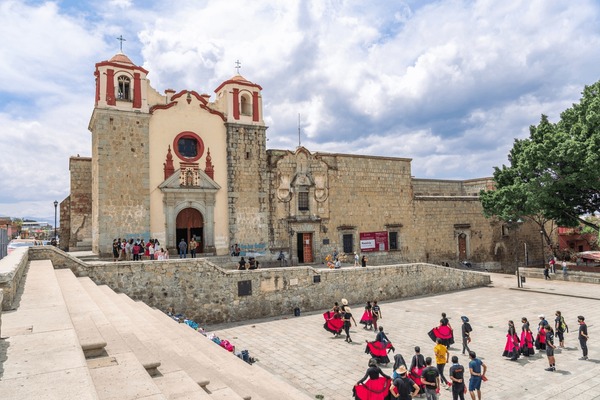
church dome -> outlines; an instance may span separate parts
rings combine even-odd
[[[132,61],[123,53],[118,53],[109,60],[109,62],[113,62],[123,64],[134,65]]]

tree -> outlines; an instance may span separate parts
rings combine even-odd
[[[548,246],[552,248],[551,233],[555,226],[577,226],[582,224],[598,231],[600,227],[597,220],[585,218],[586,215],[595,215],[600,209],[600,180],[598,174],[600,170],[600,81],[590,86],[586,86],[579,102],[563,112],[558,123],[552,123],[543,114],[538,125],[530,127],[530,137],[525,139],[516,139],[508,157],[510,166],[495,167],[494,174],[495,190],[481,192],[480,197],[485,216],[495,216],[506,221],[515,221],[519,219],[529,219],[538,225]]]
[[[583,218],[600,210],[600,91],[600,80],[593,85],[585,87],[580,102],[563,112],[558,123],[551,123],[546,116],[542,115],[539,125],[530,127],[530,137],[525,139],[516,139],[508,157],[510,166],[495,167],[494,174],[495,190],[480,192],[480,199],[486,216],[496,216],[506,221],[527,218],[539,224],[549,244],[551,239],[545,228],[547,221],[553,221],[562,226],[577,226],[581,223],[598,231],[600,227],[595,220]]]

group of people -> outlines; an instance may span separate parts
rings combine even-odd
[[[169,259],[168,249],[161,247],[160,242],[156,239],[151,239],[147,242],[140,238],[135,240],[132,238],[128,240],[119,238],[113,240],[112,248],[114,261],[141,261],[145,258],[151,260],[164,260]]]
[[[521,320],[522,324],[520,336],[518,335],[513,321],[508,321],[508,328],[507,339],[503,355],[511,360],[516,361],[520,355],[526,356],[530,356],[535,353],[535,349],[546,352],[549,366],[545,370],[552,372],[556,370],[555,359],[555,348],[564,348],[564,335],[570,331],[561,311],[555,311],[554,327],[547,321],[544,314],[538,315],[539,321],[535,338],[531,330],[529,322],[525,316]],[[587,345],[588,335],[587,326],[584,316],[580,315],[577,319],[579,327],[578,332],[578,339],[583,354],[580,360],[588,360],[588,350]],[[558,345],[555,344],[555,337],[558,337]]]
[[[467,316],[460,317],[463,323],[461,331],[463,336],[463,354],[468,353],[469,357],[468,367],[469,375],[468,385],[465,379],[465,367],[459,363],[458,355],[450,356],[448,348],[453,342],[453,330],[445,313],[443,313],[439,325],[429,333],[436,342],[433,350],[434,358],[422,356],[420,346],[415,347],[415,352],[409,366],[401,354],[394,354],[394,363],[392,376],[388,375],[380,369],[379,364],[386,364],[390,361],[386,353],[396,350],[380,325],[375,341],[367,343],[366,352],[371,354],[366,373],[353,388],[354,399],[389,399],[408,400],[420,394],[425,395],[428,400],[436,400],[443,385],[451,391],[453,400],[464,400],[465,393],[469,392],[472,399],[481,398],[481,383],[486,380],[487,366],[478,358],[476,353],[468,348],[472,329]],[[445,366],[451,361],[448,378],[444,374]]]
[[[259,268],[259,261],[257,260],[253,257],[249,257],[248,261],[245,260],[242,256],[240,260],[238,263],[238,270],[254,270]]]
[[[555,257],[551,258],[548,264],[544,266],[544,278],[547,280],[551,280],[550,273],[555,274],[556,272],[556,262]],[[565,278],[568,274],[568,269],[566,260],[563,260],[561,264],[562,269],[562,273]]]

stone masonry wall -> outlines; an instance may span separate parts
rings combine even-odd
[[[11,310],[19,289],[23,275],[27,267],[29,261],[27,248],[17,248],[10,254],[0,260],[0,289],[3,293],[3,297],[0,308],[5,311]]]
[[[80,248],[90,248],[92,240],[92,223],[91,219],[92,213],[92,159],[87,157],[71,157],[69,162],[70,178],[70,198],[69,207],[70,219],[68,237],[68,248],[72,250]]]
[[[229,228],[230,244],[240,243],[253,244],[265,243],[268,230],[268,214],[267,191],[268,185],[266,163],[266,128],[262,126],[255,126],[227,123],[226,127],[227,131],[228,199]]]
[[[334,302],[346,297],[351,304],[362,303],[368,299],[388,300],[439,293],[490,284],[489,275],[440,267],[426,264],[395,265],[363,268],[347,268],[340,270],[318,270],[311,267],[293,267],[248,271],[226,270],[211,263],[205,259],[131,262],[123,262],[86,265],[55,248],[30,249],[32,259],[50,258],[56,268],[70,267],[78,276],[88,276],[98,284],[106,284],[114,290],[163,310],[171,307],[202,323],[219,323],[290,314],[296,306],[305,311],[328,310]],[[249,295],[239,295],[244,288]]]
[[[112,253],[112,239],[127,236],[150,237],[149,157],[148,159],[149,115],[141,113],[95,109],[90,124],[92,135],[92,173],[99,178],[93,182],[92,195],[93,235],[93,251],[103,256]]]

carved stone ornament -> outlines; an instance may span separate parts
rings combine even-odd
[[[277,190],[277,196],[279,200],[284,202],[288,202],[291,200],[292,196],[290,188],[290,180],[291,180],[289,176],[279,174],[279,179],[280,183]]]
[[[314,178],[315,186],[315,190],[314,194],[315,198],[318,202],[323,202],[327,200],[328,196],[328,191],[327,187],[326,176],[322,175],[315,175]]]
[[[197,163],[180,163],[180,171],[179,182],[181,187],[196,187],[200,186],[199,168]]]

